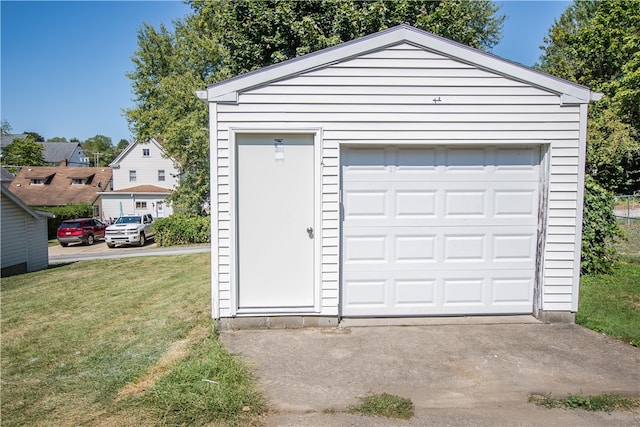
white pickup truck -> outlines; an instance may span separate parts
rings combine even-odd
[[[105,240],[108,247],[113,248],[118,244],[134,244],[140,246],[144,246],[148,238],[154,237],[154,231],[152,226],[153,220],[151,214],[140,214],[138,215],[125,215],[118,218],[115,223],[107,227],[105,233]]]

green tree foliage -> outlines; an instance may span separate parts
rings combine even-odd
[[[601,186],[613,192],[629,193],[640,189],[640,2],[633,0],[607,1],[581,0],[571,4],[549,31],[538,67],[544,71],[589,87],[604,94],[604,98],[590,108],[587,150],[587,170]]]
[[[47,142],[68,142],[66,138],[64,137],[53,137],[48,139]]]
[[[582,252],[582,260],[581,267],[583,272],[587,274],[596,273],[609,273],[613,267],[613,263],[616,258],[616,252],[613,244],[616,237],[623,237],[617,225],[613,210],[613,199],[612,194],[597,183],[590,175],[585,178],[585,195]]]
[[[210,243],[210,222],[209,217],[198,215],[194,213],[177,213],[169,217],[156,219],[153,225],[156,233],[155,241],[161,246],[167,246],[193,244]]]
[[[127,75],[131,80],[136,105],[125,113],[136,139],[144,140],[154,137],[162,141],[167,153],[179,161],[182,174],[180,187],[171,196],[175,209],[201,213],[209,204],[209,147],[207,106],[195,97],[194,92],[218,81],[373,33],[402,23],[406,23],[487,51],[498,42],[504,17],[497,15],[498,7],[489,1],[435,0],[329,0],[271,1],[259,0],[221,1],[191,0],[193,13],[174,23],[174,32],[161,25],[157,28],[146,24],[138,31],[138,49],[133,56],[134,70]]]
[[[43,146],[39,143],[35,141],[33,137],[30,135],[23,139],[15,139],[13,142],[3,149],[3,165],[9,165],[5,167],[13,173],[17,173],[22,166],[44,166],[45,164],[43,150]]]
[[[118,143],[116,147],[117,151],[119,152],[121,151],[128,146],[129,143],[130,142],[125,139],[121,139]]]
[[[615,254],[612,242],[619,234],[613,215],[613,193],[631,193],[640,189],[640,2],[633,0],[608,1],[580,0],[571,4],[549,30],[538,67],[544,71],[589,87],[604,94],[604,98],[590,107],[587,140],[585,198],[585,211],[583,224],[582,259],[582,269],[585,273],[610,271]]]
[[[36,132],[32,132],[26,131],[22,133],[32,137],[35,142],[45,142],[45,138],[43,136]]]
[[[106,166],[114,160],[117,154],[117,150],[112,144],[111,138],[103,135],[96,135],[96,136],[89,138],[83,143],[81,145],[85,153],[89,158],[92,165],[95,166]],[[98,161],[98,164],[95,163],[97,157]]]

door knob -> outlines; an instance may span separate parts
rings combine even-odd
[[[308,227],[306,231],[308,232],[306,233],[312,234],[314,230],[313,231],[313,227]]]

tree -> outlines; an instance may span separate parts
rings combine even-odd
[[[585,200],[582,250],[582,270],[586,273],[610,271],[615,253],[612,243],[619,234],[613,215],[613,192],[629,193],[640,189],[640,49],[640,2],[633,0],[622,0],[614,2],[582,1],[572,3],[549,30],[538,67],[542,70],[592,88],[603,93],[605,97],[590,107],[587,137]]]
[[[47,142],[68,142],[66,138],[64,137],[55,137],[48,139]]]
[[[11,134],[12,128],[10,124],[5,120],[2,120],[1,125],[1,135],[7,135]]]
[[[550,29],[543,48],[544,52],[537,67],[544,71],[589,87],[604,94],[604,98],[590,108],[587,148],[587,170],[601,186],[610,191],[624,193],[640,190],[640,107],[640,17],[640,2],[633,0],[623,0],[614,2],[586,1],[579,0],[570,5]]]
[[[30,135],[23,139],[15,139],[13,142],[3,149],[3,161],[7,169],[13,173],[17,173],[22,166],[44,166],[45,164],[42,144],[35,141],[33,137]]]
[[[26,131],[22,133],[32,137],[35,142],[45,142],[45,138],[43,136],[36,132],[30,132]]]
[[[128,74],[135,96],[135,107],[125,112],[131,129],[136,139],[145,140],[154,137],[162,140],[167,153],[179,161],[181,172],[181,184],[171,197],[176,210],[201,212],[209,205],[209,146],[207,105],[194,97],[194,92],[218,81],[404,23],[428,30],[474,47],[489,50],[499,39],[504,17],[496,15],[498,7],[488,1],[440,0],[436,1],[416,0],[333,0],[267,1],[261,0],[221,1],[191,0],[192,14],[175,22],[173,33],[161,24],[157,29],[145,23],[138,33],[138,48],[133,57],[134,71]]]
[[[116,147],[117,151],[121,151],[128,146],[129,143],[130,142],[125,139],[121,139],[118,143]]]
[[[83,143],[81,145],[85,153],[93,164],[93,166],[106,166],[115,158],[116,152],[109,137],[99,134],[88,139]]]

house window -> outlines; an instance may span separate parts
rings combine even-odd
[[[82,185],[84,184],[84,180],[80,178],[73,178],[72,181],[72,185]]]
[[[44,183],[43,179],[37,178],[33,178],[35,179],[31,179],[31,185],[43,185]]]
[[[136,209],[146,209],[147,207],[147,202],[145,201],[136,201]]]
[[[158,181],[165,181],[165,170],[158,170]]]
[[[135,182],[136,180],[136,170],[130,170],[129,173],[129,181],[131,182]]]
[[[143,147],[142,152],[143,157],[150,157],[150,149],[146,148],[144,148]]]

